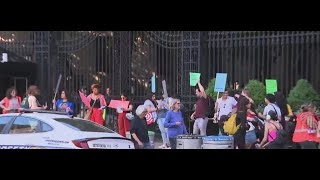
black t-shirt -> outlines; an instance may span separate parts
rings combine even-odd
[[[101,107],[100,104],[100,100],[98,99],[95,100],[91,99],[90,104],[92,106],[94,107],[92,108],[100,108]]]
[[[105,95],[105,98],[107,106],[109,106],[111,100],[111,96],[107,95]],[[110,114],[112,112],[111,108],[107,107],[106,108],[106,114]]]
[[[241,129],[246,127],[247,116],[246,112],[237,112],[236,123],[236,125],[242,124],[240,125]]]
[[[149,142],[149,138],[148,133],[146,119],[141,119],[137,116],[135,116],[133,120],[132,120],[130,125],[131,125],[130,133],[133,134],[134,132],[142,143],[147,143]],[[133,137],[132,136],[132,140],[136,145],[137,143]]]

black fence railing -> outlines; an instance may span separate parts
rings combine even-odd
[[[228,72],[228,84],[232,84],[237,81],[244,86],[250,79],[256,79],[262,81],[269,78],[278,80],[278,87],[288,94],[290,90],[298,79],[304,78],[310,81],[316,90],[320,91],[320,44],[320,32],[310,31],[306,32],[270,31],[240,31],[221,32],[213,31],[208,32],[186,31],[66,31],[40,31],[35,32],[3,31],[0,35],[0,47],[15,53],[21,57],[38,64],[37,83],[50,103],[59,74],[62,74],[62,87],[70,91],[74,100],[80,102],[77,92],[83,85],[89,88],[92,83],[100,83],[104,89],[109,86],[114,97],[120,97],[120,92],[126,92],[135,103],[141,103],[151,91],[150,79],[153,71],[156,73],[157,79],[156,83],[158,96],[162,89],[161,81],[166,79],[169,95],[179,95],[185,104],[186,109],[190,110],[196,99],[194,89],[189,84],[189,72],[201,72],[203,85],[207,86],[210,79],[214,77],[217,72]]]

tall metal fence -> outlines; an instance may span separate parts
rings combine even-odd
[[[21,31],[2,31],[0,35],[0,47],[15,53],[28,61],[38,63],[37,82],[43,93],[48,96],[48,100],[53,97],[53,92],[58,76],[62,74],[62,86],[71,92],[75,101],[80,101],[76,93],[83,85],[89,88],[92,83],[100,83],[103,88],[110,87],[114,97],[119,97],[121,92],[127,92],[136,103],[142,102],[151,90],[150,79],[154,71],[157,76],[157,92],[160,94],[162,88],[161,81],[166,79],[169,95],[179,95],[187,108],[191,108],[196,99],[194,89],[189,86],[189,72],[202,72],[202,83],[206,86],[211,78],[218,72],[228,72],[228,85],[237,81],[244,85],[251,79],[264,80],[269,78],[278,80],[278,87],[287,94],[298,79],[303,78],[308,79],[319,92],[320,88],[320,56],[320,32],[310,31],[306,32],[268,31],[240,31],[212,31],[208,32],[192,31],[95,31]]]

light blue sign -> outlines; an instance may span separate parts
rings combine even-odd
[[[227,73],[216,73],[216,77],[214,91],[217,92],[224,92],[226,87]]]
[[[156,77],[154,76],[152,76],[151,81],[151,87],[152,93],[155,93],[156,91],[156,80],[155,82]]]

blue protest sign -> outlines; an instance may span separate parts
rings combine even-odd
[[[227,73],[216,73],[216,77],[214,91],[217,92],[224,92],[226,87]]]

